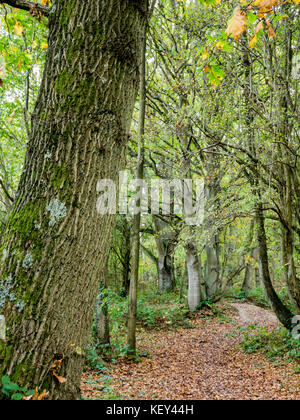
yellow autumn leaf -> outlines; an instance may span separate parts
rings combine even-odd
[[[44,49],[48,49],[48,44],[46,43],[42,43],[42,48]]]
[[[34,49],[37,47],[37,42],[38,41],[34,40],[31,46],[33,50]]]
[[[257,43],[258,37],[256,33],[252,38],[249,44],[249,48],[252,49],[255,45]]]
[[[272,9],[272,8],[277,6],[279,2],[279,0],[256,0],[253,4],[261,8],[266,8],[267,10]]]
[[[224,45],[225,44],[221,41],[220,41],[216,43],[216,49],[221,50],[223,49]]]
[[[208,48],[205,48],[205,52],[202,56],[202,60],[204,61],[208,58],[209,54],[208,52]]]
[[[228,26],[226,30],[226,34],[231,34],[232,36],[236,41],[240,39],[241,34],[245,32],[246,28],[247,23],[248,25],[246,14],[239,8],[241,7],[237,7],[234,12],[234,14],[230,21],[229,20]]]
[[[292,0],[296,5],[300,5],[300,0]]]
[[[21,36],[24,30],[24,26],[22,25],[18,22],[17,21],[13,28],[14,33],[18,36]]]

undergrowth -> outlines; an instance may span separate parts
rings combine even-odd
[[[127,326],[128,298],[122,297],[110,289],[104,292],[108,294],[102,304],[106,304],[109,308],[110,328],[110,346],[99,344],[97,337],[97,333],[96,316],[92,330],[92,339],[88,347],[86,360],[89,367],[102,373],[107,372],[107,366],[106,361],[116,363],[119,358],[124,357],[128,354],[127,340]],[[169,330],[179,327],[188,328],[192,327],[188,317],[189,312],[187,308],[174,293],[166,293],[158,294],[156,290],[149,289],[148,291],[138,298],[137,311],[137,328],[162,330],[161,329]],[[138,357],[147,357],[148,355],[138,353]]]
[[[233,301],[248,302],[260,307],[270,309],[271,307],[267,298],[262,288],[263,287],[256,287],[252,289],[247,293],[242,289],[240,285],[237,285],[227,290],[224,296],[225,298],[233,300]],[[292,310],[289,297],[286,289],[284,288],[277,291],[279,297],[284,304],[291,310]]]
[[[242,334],[242,338],[239,346],[246,354],[250,354],[258,352],[263,353],[268,359],[278,363],[287,363],[296,362],[296,372],[300,374],[300,338],[294,338],[290,332],[284,328],[281,327],[274,331],[269,331],[264,327],[254,326],[243,327],[239,327],[239,329]]]

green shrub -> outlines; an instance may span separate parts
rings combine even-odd
[[[243,336],[239,346],[242,349],[248,354],[257,352],[261,352],[267,356],[270,360],[283,360],[288,363],[291,362],[295,362],[300,363],[300,339],[295,339],[289,331],[282,327],[281,327],[274,331],[269,331],[264,327],[254,326],[250,326],[246,328],[240,328]]]
[[[246,295],[246,292],[242,289],[240,285],[237,285],[227,290],[224,296],[226,298],[233,299],[234,301],[238,301],[245,302],[249,301],[253,303],[258,306],[264,307],[265,308],[269,308],[270,306],[262,288],[261,287],[257,287],[252,289]]]
[[[2,376],[1,383],[2,381],[2,386],[1,391],[5,396],[6,397],[11,400],[22,400],[23,398],[24,397],[33,395],[35,392],[35,390],[29,390],[26,388],[22,388],[18,385],[12,382],[10,378],[7,376]]]

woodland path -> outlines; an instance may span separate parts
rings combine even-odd
[[[249,355],[237,349],[239,338],[237,334],[238,326],[246,326],[254,323],[271,328],[276,328],[278,324],[276,319],[271,312],[249,304],[233,303],[226,312],[227,318],[220,318],[212,317],[210,312],[204,311],[200,312],[195,319],[191,320],[192,328],[185,329],[181,328],[176,331],[140,331],[138,335],[139,349],[150,354],[152,358],[145,358],[138,364],[132,362],[124,361],[114,366],[109,374],[111,392],[116,399],[155,400],[193,400],[216,400],[220,399],[233,400],[273,400],[300,400],[299,375],[295,374],[292,366],[276,366],[260,354]],[[83,395],[90,399],[103,399],[103,380],[93,372],[87,372],[84,376],[82,388]]]
[[[254,305],[249,304],[245,303],[232,303],[231,306],[238,310],[239,318],[237,318],[238,323],[244,326],[247,326],[255,324],[262,327],[275,328],[279,327],[280,323],[276,317],[272,312]]]

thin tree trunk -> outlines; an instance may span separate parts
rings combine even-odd
[[[49,399],[80,399],[80,383],[101,274],[106,260],[113,216],[100,216],[96,210],[98,181],[102,179],[118,180],[118,172],[123,166],[129,129],[138,86],[140,53],[143,31],[147,18],[147,1],[115,0],[87,0],[84,4],[78,0],[56,0],[49,16],[49,46],[41,88],[32,118],[32,128],[23,171],[15,203],[10,214],[0,251],[7,257],[0,262],[0,278],[7,297],[0,310],[7,320],[6,341],[0,341],[0,377],[5,374],[22,386],[49,390]],[[59,383],[52,373],[51,366],[57,360],[61,361],[60,375],[66,378],[66,383]]]
[[[220,287],[220,278],[221,280],[220,271],[221,273],[220,259],[219,233],[214,231],[214,226],[208,226],[208,230],[213,230],[210,234],[205,247],[206,257],[205,278],[207,297],[209,298],[215,295],[218,291]],[[209,179],[206,184],[206,210],[208,217],[217,212],[219,205],[220,179],[219,159],[210,156],[206,164],[206,170],[209,175]]]
[[[142,200],[138,200],[137,207],[140,207],[140,211],[134,216],[133,229],[132,256],[132,263],[130,283],[129,296],[128,330],[128,355],[133,357],[136,353],[136,328],[137,306],[137,292],[139,273],[140,247],[141,208],[142,204]],[[142,55],[140,93],[140,108],[138,133],[139,137],[139,152],[137,166],[137,180],[143,180],[144,176],[144,146],[145,124],[146,102],[146,51],[147,31],[145,27],[143,36]],[[142,189],[141,185],[139,188]]]
[[[291,321],[293,316],[291,312],[286,307],[282,302],[278,296],[272,284],[269,268],[269,261],[267,245],[267,240],[266,236],[264,216],[263,211],[263,205],[258,200],[255,211],[256,211],[257,237],[259,252],[259,262],[260,276],[263,288],[271,306],[276,315],[280,321],[287,329],[291,329]]]
[[[107,260],[101,281],[101,298],[99,299],[97,311],[97,338],[98,344],[110,346],[110,336],[109,315],[108,305],[106,301],[108,295],[107,291],[108,287],[108,257]]]
[[[187,264],[185,263],[184,271],[183,271],[181,280],[180,289],[180,294],[179,296],[181,301],[183,299],[184,293],[185,285],[188,284],[188,273]]]
[[[251,277],[251,273],[253,270],[252,265],[252,261],[248,261],[247,260],[246,264],[244,280],[242,285],[242,289],[240,289],[244,292],[246,297],[248,296],[250,291],[251,291],[252,286]],[[254,234],[254,228],[255,224],[254,219],[252,219],[250,224],[250,228],[248,242],[245,251],[246,257],[248,257],[250,252],[250,254],[251,260],[254,258],[254,254],[255,250],[252,245]]]
[[[124,216],[123,232],[122,232],[124,236],[124,249],[122,253],[123,255],[122,262],[123,268],[122,272],[123,272],[121,295],[123,297],[127,297],[129,293],[130,283],[131,261],[131,227],[128,222],[126,218],[126,216]],[[122,251],[121,249],[120,252]]]
[[[271,306],[279,320],[287,329],[291,329],[291,322],[292,314],[285,306],[280,299],[275,290],[272,283],[269,266],[269,261],[265,223],[264,210],[261,192],[260,180],[256,175],[252,175],[251,181],[254,193],[255,201],[256,234],[257,238],[259,258],[259,270],[262,287]],[[252,83],[252,74],[253,70],[246,39],[243,39],[244,51],[243,61],[246,81],[244,91],[245,102],[250,106],[246,118],[246,126],[248,130],[248,137],[249,147],[254,157],[258,155],[257,154],[254,136],[254,129],[253,125],[254,121],[254,113],[251,107],[254,94],[251,89]],[[258,164],[256,164],[255,173],[259,173],[260,169]]]

